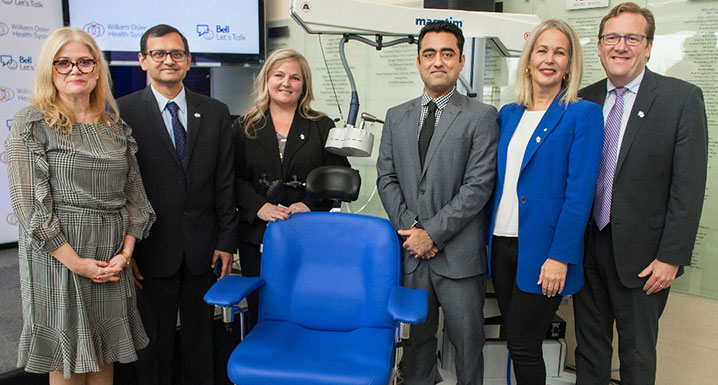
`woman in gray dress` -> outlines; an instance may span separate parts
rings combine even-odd
[[[32,104],[16,113],[6,144],[11,202],[20,223],[19,238],[20,277],[24,324],[20,340],[18,365],[31,373],[49,373],[50,384],[112,384],[113,362],[130,362],[136,360],[136,351],[149,343],[137,311],[130,264],[135,241],[147,236],[156,216],[147,199],[134,154],[138,150],[129,128],[120,118],[111,92],[107,66],[97,45],[85,31],[62,28],[52,33],[44,43],[36,68]]]

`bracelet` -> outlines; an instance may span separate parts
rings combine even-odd
[[[130,254],[124,251],[122,251],[118,254],[121,255],[126,259],[126,262],[125,267],[129,267],[131,264],[131,258]]]

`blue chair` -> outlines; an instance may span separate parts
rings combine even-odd
[[[426,291],[401,287],[401,257],[398,237],[386,219],[354,214],[313,212],[294,214],[289,220],[270,223],[265,233],[260,278],[229,276],[217,282],[204,297],[207,303],[220,306],[237,307],[242,298],[258,288],[260,299],[258,323],[233,352],[228,363],[228,377],[234,384],[291,385],[386,384],[390,382],[397,369],[395,347],[401,344],[400,339],[408,337],[404,323],[414,324],[425,321],[427,306]]]

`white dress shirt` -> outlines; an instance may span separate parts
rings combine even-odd
[[[160,112],[173,145],[174,147],[175,143],[174,134],[172,124],[172,117],[170,112],[165,106],[171,101],[175,102],[179,108],[178,117],[186,132],[187,129],[187,109],[186,94],[183,86],[181,90],[172,100],[168,99],[156,90],[150,85],[150,87],[157,101]]]
[[[623,94],[624,103],[619,136],[616,150],[618,155],[620,150],[625,131],[640,85],[645,73],[645,68],[639,75],[626,85],[624,87],[628,91]],[[605,122],[611,109],[615,103],[616,95],[613,91],[616,87],[611,83],[610,79],[607,79],[607,83],[606,98],[603,107],[604,122]]]

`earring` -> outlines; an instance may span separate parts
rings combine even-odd
[[[568,82],[570,79],[570,73],[566,73],[563,77],[563,81],[566,82]]]
[[[527,67],[525,70],[525,76],[527,77],[531,77],[531,74],[529,69]]]

